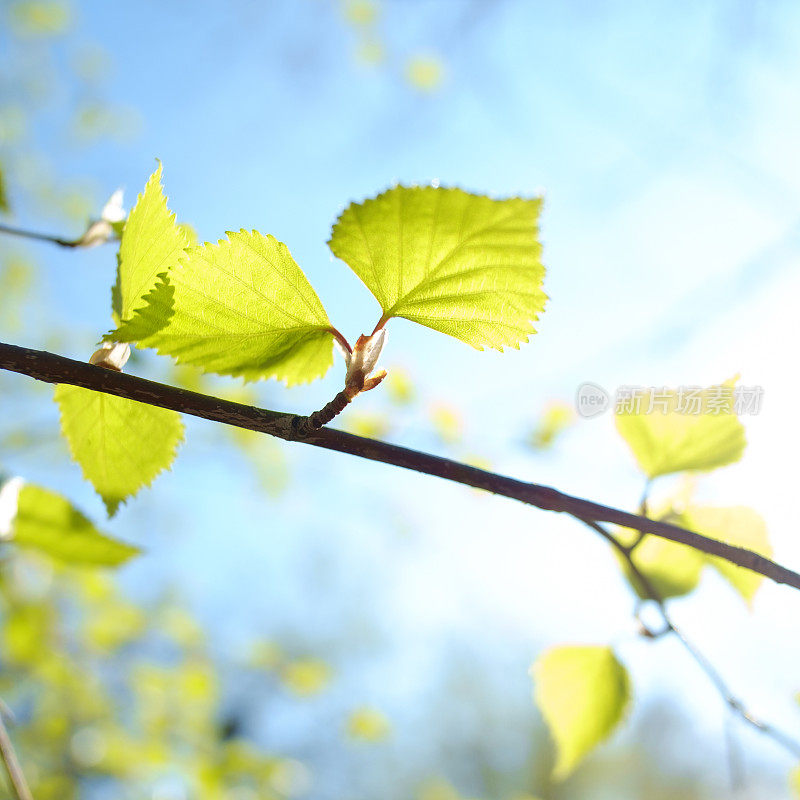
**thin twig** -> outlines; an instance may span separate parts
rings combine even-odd
[[[734,796],[740,796],[747,784],[744,760],[734,724],[738,721],[731,709],[724,720],[726,749],[731,789]]]
[[[346,390],[342,390],[328,403],[321,409],[306,417],[295,417],[293,421],[294,426],[299,438],[307,435],[318,430],[330,422],[343,411],[352,400],[352,394]]]
[[[15,800],[34,800],[32,796],[2,716],[0,713],[0,755]]]
[[[631,550],[600,524],[591,519],[581,518],[582,522],[607,540],[625,560],[634,578],[641,586],[645,594],[657,607],[665,625],[664,630],[652,636],[656,638],[670,634],[674,635],[710,680],[731,711],[754,728],[781,745],[794,756],[800,757],[800,742],[758,718],[744,706],[743,702],[734,695],[718,671],[708,659],[673,622],[664,599],[649,579],[638,567],[633,558]]]
[[[31,231],[10,226],[4,224],[0,224],[0,233],[3,233],[23,238],[49,242],[67,248],[72,248],[77,246],[76,241],[65,239],[51,235]]]
[[[521,481],[438,456],[324,427],[304,435],[297,431],[297,415],[256,408],[165,385],[46,352],[0,343],[0,368],[26,375],[48,383],[65,383],[251,430],[416,471],[494,493],[544,510],[562,512],[583,520],[611,523],[685,544],[707,554],[717,556],[783,584],[800,590],[800,575],[755,552],[719,541],[662,521],[658,521],[566,494],[547,486]]]

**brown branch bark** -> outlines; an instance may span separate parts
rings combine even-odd
[[[563,493],[551,487],[521,481],[438,456],[328,428],[302,432],[303,417],[244,405],[139,378],[46,352],[0,343],[0,368],[26,375],[48,383],[64,383],[110,394],[218,422],[272,435],[288,441],[296,441],[416,471],[491,492],[545,510],[567,513],[577,519],[616,524],[684,544],[710,555],[717,556],[783,584],[800,590],[800,574],[752,551],[725,543],[682,528]]]
[[[342,390],[328,403],[321,409],[306,417],[296,417],[293,423],[298,437],[304,437],[313,432],[317,431],[330,422],[343,411],[353,398],[347,390]]]
[[[62,238],[52,235],[17,228],[0,223],[0,232],[5,234],[33,240],[44,241],[61,246],[61,247],[72,248],[76,246],[76,241]]]

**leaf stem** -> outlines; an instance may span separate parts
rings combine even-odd
[[[50,235],[31,231],[10,226],[0,223],[0,233],[3,233],[15,236],[34,240],[45,241],[67,248],[73,248],[77,246],[77,242]]]
[[[327,329],[333,336],[334,338],[347,353],[352,353],[352,348],[348,341],[340,331],[332,326]]]
[[[384,328],[390,317],[385,314],[383,314],[374,328],[371,335],[373,336],[377,333]]]

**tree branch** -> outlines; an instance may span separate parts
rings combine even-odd
[[[582,522],[607,540],[625,560],[633,575],[643,588],[645,593],[656,605],[666,627],[655,636],[673,634],[708,677],[731,711],[744,721],[781,745],[795,757],[800,757],[800,742],[753,715],[732,692],[718,671],[707,658],[672,621],[665,601],[653,584],[634,562],[631,548],[624,545],[616,537],[595,521],[581,517]]]
[[[31,793],[16,754],[3,718],[4,714],[0,713],[0,754],[13,796],[17,800],[34,800]]]
[[[328,428],[305,433],[299,430],[303,417],[244,405],[139,378],[46,352],[0,343],[0,368],[26,375],[48,383],[63,383],[130,399],[202,418],[272,435],[288,441],[296,441],[416,471],[491,492],[545,510],[566,513],[580,520],[611,523],[678,542],[758,573],[776,582],[800,589],[800,575],[752,551],[712,539],[668,523],[654,520],[563,493],[551,487],[521,481],[434,455]]]
[[[0,233],[3,233],[23,238],[53,243],[62,247],[71,248],[76,247],[76,241],[65,239],[51,235],[26,230],[17,228],[0,223]]]

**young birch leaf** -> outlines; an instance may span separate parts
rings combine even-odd
[[[21,546],[39,550],[54,558],[68,563],[107,566],[117,566],[141,551],[136,548],[111,538],[97,530],[88,518],[72,506],[66,498],[41,487],[24,484],[18,493],[17,512],[12,529],[11,540]]]
[[[323,375],[333,363],[333,340],[330,321],[317,295],[285,245],[271,236],[243,230],[229,235],[227,240],[190,248],[149,295],[145,306],[137,310],[129,324],[109,336],[117,341],[135,341],[143,346],[156,348],[159,354],[173,356],[178,362],[198,366],[205,371],[255,380],[272,376],[291,384],[310,381]]]
[[[157,277],[174,265],[189,243],[185,229],[175,223],[175,214],[168,209],[161,183],[162,167],[160,163],[140,195],[124,226],[118,259],[117,281],[112,290],[112,302],[115,322],[119,323],[130,319],[136,309],[144,305],[143,297],[155,286]]]
[[[691,547],[657,537],[648,535],[642,539],[631,554],[633,561],[637,568],[650,582],[662,599],[686,595],[693,591],[699,583],[702,571],[707,562],[702,553]],[[639,597],[644,600],[651,598],[631,569],[626,560],[615,551],[626,579]],[[618,528],[617,532],[618,538],[624,545],[630,545],[639,537],[638,532],[625,528]],[[668,515],[655,518],[684,527],[688,525],[685,518]]]
[[[56,386],[55,399],[60,409],[62,431],[68,443],[72,457],[80,465],[86,479],[90,481],[103,500],[110,516],[116,512],[120,504],[145,486],[149,486],[159,473],[170,467],[183,436],[184,428],[178,413],[126,399],[64,384]]]
[[[630,683],[626,669],[618,660],[611,648],[600,646],[558,646],[548,650],[536,661],[531,670],[535,684],[535,700],[547,724],[557,749],[557,759],[553,776],[559,780],[567,777],[590,751],[609,736],[622,719],[630,700]]]
[[[329,245],[333,253],[349,265],[381,304],[384,319],[403,317],[455,337],[479,349],[517,347],[536,331],[532,324],[544,308],[546,297],[541,288],[544,275],[537,235],[541,198],[496,200],[455,189],[399,186],[363,203],[350,205],[335,223]]]
[[[705,536],[754,551],[769,558],[772,552],[765,523],[762,517],[753,510],[746,507],[717,508],[713,507],[689,507],[684,514],[686,527]],[[706,556],[707,561],[729,582],[749,605],[752,601],[763,580],[763,576],[718,557]]]
[[[650,478],[682,471],[706,471],[730,464],[740,459],[746,444],[744,428],[734,412],[732,381],[721,385],[699,390],[691,399],[687,390],[643,391],[639,397],[638,405],[616,411],[615,418],[617,430],[629,445],[642,471]]]

